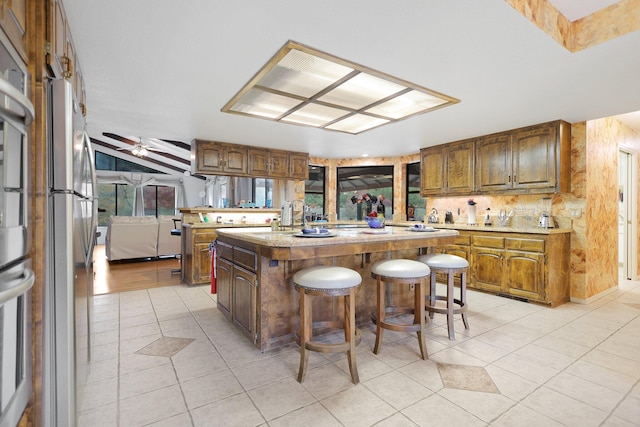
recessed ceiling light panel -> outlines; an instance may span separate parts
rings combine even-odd
[[[290,40],[221,110],[226,112],[355,134],[389,123],[459,102],[459,100],[371,69],[316,50]]]

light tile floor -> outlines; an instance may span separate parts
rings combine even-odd
[[[92,361],[79,416],[80,426],[402,426],[627,426],[640,425],[640,282],[622,281],[619,289],[588,305],[566,304],[554,309],[471,291],[468,295],[470,331],[465,331],[459,318],[456,323],[456,341],[448,341],[444,316],[437,314],[428,331],[429,361],[420,360],[415,335],[386,331],[379,356],[371,353],[375,339],[373,326],[362,327],[362,341],[358,347],[357,362],[361,383],[355,386],[350,382],[345,354],[312,354],[304,384],[296,382],[300,354],[296,345],[261,354],[217,309],[208,286],[191,288],[176,286],[98,296],[94,300],[95,317]]]

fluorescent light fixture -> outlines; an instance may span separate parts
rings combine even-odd
[[[293,41],[288,41],[269,61],[220,111],[289,123],[355,134],[460,102],[454,98],[325,53]]]

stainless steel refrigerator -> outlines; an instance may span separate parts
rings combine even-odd
[[[47,275],[45,297],[44,344],[45,348],[44,375],[44,423],[53,426],[75,426],[81,406],[83,391],[87,378],[90,356],[91,299],[93,290],[93,260],[97,215],[97,202],[94,198],[96,182],[94,159],[81,108],[74,96],[71,82],[64,80],[48,80],[47,85],[47,98],[49,115],[47,120],[48,180],[49,192],[47,214]]]

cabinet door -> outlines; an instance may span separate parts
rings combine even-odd
[[[255,338],[254,334],[255,330],[256,297],[257,277],[255,274],[234,265],[233,274],[232,297],[232,315],[233,321],[255,343]]]
[[[198,141],[194,141],[195,147],[196,168],[194,173],[224,173],[224,145],[214,142]]]
[[[209,243],[198,243],[194,245],[194,276],[197,275],[195,278],[197,280],[195,284],[204,284],[210,282],[211,266],[211,256],[209,250]]]
[[[513,187],[519,189],[544,188],[555,189],[557,178],[556,169],[556,147],[557,143],[556,132],[556,127],[544,126],[539,128],[515,133],[512,143]]]
[[[61,0],[49,0],[48,5],[48,11],[47,42],[48,40],[47,64],[51,71],[53,77],[59,78],[63,78],[63,73],[66,68],[65,62],[66,60],[66,34],[67,28],[66,17]]]
[[[506,190],[511,188],[511,158],[510,151],[511,135],[500,134],[481,138],[476,143],[476,187],[478,191]]]
[[[27,19],[26,0],[3,0],[0,4],[0,25],[6,34],[23,61],[28,62],[28,58],[26,46],[26,31]]]
[[[254,176],[261,176],[265,177],[269,176],[269,156],[267,151],[263,149],[248,149],[248,174]]]
[[[471,252],[471,262],[473,270],[473,280],[469,285],[474,288],[495,292],[501,292],[503,280],[503,250],[478,247],[472,247]]]
[[[508,293],[515,296],[522,297],[532,300],[543,302],[545,301],[544,270],[544,255],[540,253],[534,253],[514,251],[506,251],[505,256],[505,286]]]
[[[309,162],[308,155],[303,153],[289,153],[289,176],[294,179],[308,179],[309,169]]]
[[[281,151],[270,151],[269,162],[270,160],[269,175],[267,176],[274,178],[289,178],[289,156],[287,152]]]
[[[224,171],[227,173],[239,176],[247,175],[248,154],[247,153],[247,148],[241,146],[231,145],[225,146]]]
[[[223,258],[218,257],[216,268],[217,276],[216,274],[217,294],[217,307],[229,320],[231,317],[231,295],[233,272],[233,265],[228,261]]]
[[[444,192],[444,153],[443,146],[441,145],[421,150],[421,195],[436,195]]]
[[[463,193],[467,194],[475,190],[474,179],[475,171],[474,167],[475,161],[475,145],[473,140],[456,143],[446,145],[446,168],[445,173],[446,175],[445,188],[446,193]]]

